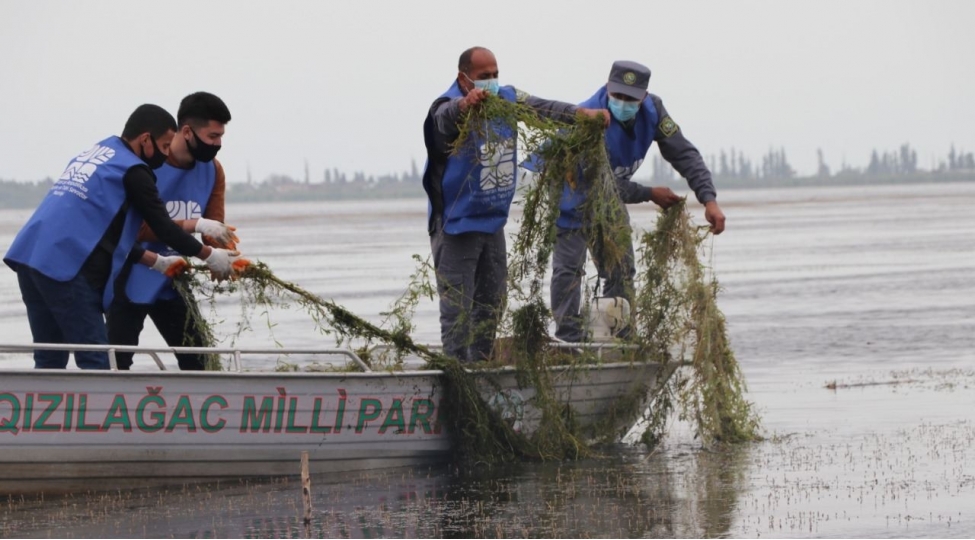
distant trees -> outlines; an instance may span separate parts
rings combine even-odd
[[[939,170],[947,170],[951,171],[966,170],[975,170],[975,155],[971,152],[966,153],[962,152],[957,152],[953,144],[947,157],[947,162],[941,162],[939,166]]]
[[[921,170],[916,151],[908,142],[891,151],[872,150],[867,165],[861,168],[850,166],[842,155],[840,167],[831,168],[821,147],[816,149],[816,169],[813,175],[799,178],[783,147],[771,147],[755,162],[735,147],[704,156],[705,162],[718,182],[727,185],[815,185],[829,182],[849,183],[975,180],[975,152],[957,148],[953,143],[942,159],[931,158],[929,170]],[[363,170],[347,173],[335,167],[321,169],[320,181],[314,180],[308,160],[304,160],[303,169],[295,175],[272,174],[257,182],[252,181],[250,165],[245,168],[246,182],[236,182],[242,178],[229,177],[235,200],[256,200],[347,199],[373,197],[423,197],[422,172],[414,158],[403,172],[368,176]],[[0,208],[20,208],[36,206],[53,184],[53,180],[49,178],[41,181],[27,182],[0,180]],[[655,150],[648,155],[649,164],[641,168],[641,176],[648,171],[654,184],[672,183],[678,180],[678,173]]]
[[[823,152],[821,148],[817,148],[817,172],[816,176],[820,178],[830,178],[830,170],[829,166],[825,163],[824,156]]]
[[[790,163],[784,149],[771,147],[762,157],[757,167],[740,151],[733,148],[729,150],[721,149],[718,153],[705,156],[705,161],[715,178],[722,180],[734,180],[753,181],[766,180],[773,184],[777,180],[786,180],[796,178],[797,173]],[[816,171],[810,178],[827,179],[837,177],[847,178],[856,176],[876,178],[919,174],[925,172],[919,167],[917,151],[906,142],[894,151],[884,151],[872,150],[867,166],[863,168],[850,167],[844,158],[840,167],[834,173],[821,148],[816,148]],[[946,157],[929,171],[935,173],[952,172],[975,173],[975,152],[958,151],[953,144]],[[671,165],[661,158],[657,153],[651,159],[650,177],[653,182],[673,182],[677,176]]]
[[[777,150],[770,148],[762,160],[761,176],[765,178],[791,178],[795,176],[796,172],[788,162],[784,148],[781,148]]]
[[[916,151],[910,148],[909,144],[904,143],[898,151],[885,152],[881,155],[875,150],[872,151],[870,161],[865,171],[866,175],[879,175],[912,174],[917,172],[917,156]]]
[[[0,180],[0,208],[28,208],[37,205],[50,190],[54,183],[52,178],[47,178],[43,180],[35,182],[20,182],[16,181]]]

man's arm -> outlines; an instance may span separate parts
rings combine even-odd
[[[684,137],[679,127],[668,114],[659,97],[650,94],[660,118],[655,139],[659,146],[662,157],[670,163],[678,173],[685,178],[689,186],[695,193],[696,197],[705,207],[705,218],[711,226],[710,230],[714,234],[720,234],[725,228],[726,219],[716,200],[716,193],[711,174],[699,152],[693,144]]]
[[[617,189],[624,204],[632,204],[646,202],[651,200],[652,192],[650,187],[642,185],[627,178],[616,177]]]
[[[520,90],[516,90],[516,98],[518,102],[526,104],[537,112],[539,116],[559,121],[570,123],[574,122],[576,115],[580,108],[573,104],[554,100],[550,100],[530,95]]]
[[[716,200],[716,193],[711,174],[698,150],[683,134],[679,127],[668,114],[659,97],[651,94],[652,99],[658,113],[659,119],[655,139],[659,147],[661,155],[687,181],[688,185],[694,192],[699,202],[703,204]]]
[[[206,207],[203,218],[225,223],[225,204],[226,182],[225,173],[221,163],[214,158],[215,172],[215,183]],[[202,242],[213,247],[220,247],[219,243],[214,241],[208,237],[204,236]]]
[[[485,93],[481,90],[472,90],[464,98],[442,99],[435,101],[430,111],[439,141],[446,149],[459,134],[458,123],[462,112],[486,98]],[[540,98],[514,88],[517,102],[523,103],[536,111],[540,116],[568,123],[574,122],[577,115],[583,113],[589,116],[603,116],[608,123],[608,115],[591,110],[582,108],[570,103]]]
[[[438,141],[444,143],[445,147],[456,138],[459,133],[458,122],[461,113],[460,106],[461,98],[442,98],[435,101],[431,107],[430,111]]]
[[[226,183],[224,170],[220,162],[214,159],[215,169],[215,183],[204,213],[202,217],[223,223],[225,218],[225,201]],[[148,226],[146,222],[143,222],[138,235],[138,242],[156,242],[160,240]],[[173,220],[185,232],[192,234],[196,229],[196,219],[190,220]],[[219,243],[213,241],[207,237],[203,239],[205,244],[215,247],[220,247]]]
[[[209,247],[206,254],[202,253],[204,246],[172,220],[159,196],[153,174],[145,167],[137,166],[129,169],[123,178],[123,183],[127,201],[143,218],[146,224],[159,240],[185,256],[209,255]]]

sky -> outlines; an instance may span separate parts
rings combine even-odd
[[[771,147],[783,147],[799,175],[815,173],[817,148],[832,168],[866,166],[872,149],[891,150],[908,141],[918,152],[919,167],[928,168],[952,146],[975,151],[975,31],[975,2],[814,0],[705,2],[500,0],[487,3],[443,1],[391,2],[250,1],[72,2],[0,2],[0,179],[32,180],[58,176],[71,158],[107,136],[120,133],[129,114],[141,103],[157,103],[175,114],[182,96],[202,89],[221,96],[233,113],[219,157],[231,181],[262,180],[273,173],[303,178],[306,160],[314,181],[320,181],[326,168],[377,175],[408,170],[413,159],[423,167],[422,124],[430,103],[453,83],[459,53],[474,44],[492,49],[499,63],[500,81],[541,97],[580,103],[605,83],[613,60],[633,60],[651,67],[650,91],[660,96],[674,120],[705,155],[736,147],[756,162]]]

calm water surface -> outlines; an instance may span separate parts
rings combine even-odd
[[[20,537],[282,537],[327,536],[375,537],[508,536],[634,537],[711,536],[740,537],[975,537],[975,220],[970,211],[975,185],[943,185],[724,191],[721,198],[729,229],[710,243],[710,258],[723,289],[718,302],[727,318],[733,346],[766,429],[767,441],[731,449],[702,450],[682,423],[675,420],[665,445],[653,454],[625,445],[605,450],[607,459],[565,464],[534,464],[462,475],[450,469],[407,469],[313,479],[315,518],[307,531],[301,522],[300,490],[294,482],[235,483],[30,500],[12,499],[0,507],[0,535]],[[230,205],[227,219],[238,227],[245,255],[265,261],[278,275],[375,320],[402,291],[415,266],[411,254],[429,254],[423,200]],[[274,340],[292,347],[331,346],[300,311],[284,309],[252,317],[250,329],[233,338],[238,345],[268,347]],[[29,333],[14,273],[0,270],[0,341],[24,343]],[[217,303],[214,315],[224,336],[238,335],[239,304],[232,296]],[[423,303],[416,314],[418,340],[439,341],[436,304]],[[0,211],[0,246],[6,248],[31,211]],[[656,215],[650,206],[630,207],[637,228],[652,228]],[[164,344],[149,324],[143,344]],[[5,365],[30,366],[29,359],[3,357]],[[694,204],[694,218],[701,222],[702,208]]]

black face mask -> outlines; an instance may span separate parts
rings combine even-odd
[[[150,135],[150,140],[152,143],[154,152],[152,158],[146,158],[140,147],[140,157],[151,169],[155,170],[161,167],[167,161],[167,156],[161,152],[156,143],[154,138]]]
[[[194,130],[191,129],[191,133],[193,134],[195,145],[187,145],[192,156],[195,160],[206,163],[212,161],[221,148],[221,145],[213,145],[203,142],[197,135]]]

